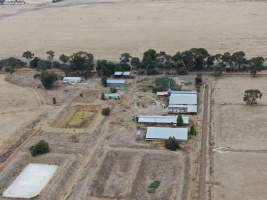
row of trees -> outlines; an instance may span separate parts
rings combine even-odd
[[[64,70],[67,74],[88,77],[88,76],[92,70],[96,69],[99,76],[109,77],[116,71],[120,71],[137,70],[139,74],[148,74],[146,75],[158,74],[164,72],[176,73],[182,75],[188,73],[188,71],[201,71],[206,70],[220,72],[225,70],[232,71],[249,71],[255,75],[259,70],[263,69],[263,65],[265,60],[263,57],[253,57],[249,59],[246,56],[245,52],[239,51],[232,53],[228,52],[213,55],[203,48],[191,48],[193,49],[175,53],[173,56],[162,51],[158,53],[155,49],[150,49],[144,52],[142,58],[134,57],[127,53],[121,54],[119,61],[115,62],[108,60],[94,60],[93,54],[82,51],[80,51],[69,56],[64,54],[61,55],[55,60],[55,52],[51,50],[46,52],[47,54],[47,59],[42,59],[36,56],[30,51],[24,52],[22,56],[27,60],[27,63],[16,58],[5,59],[0,61],[0,67],[23,67],[28,66],[32,68],[42,69],[57,68]]]

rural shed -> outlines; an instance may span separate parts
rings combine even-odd
[[[105,99],[113,99],[117,100],[120,99],[120,95],[117,93],[105,93],[104,96]]]
[[[174,138],[181,141],[185,141],[188,140],[188,128],[174,128],[156,127],[148,127],[147,129],[146,136],[146,140],[165,140],[169,138],[170,137],[176,137]]]
[[[195,91],[172,91],[170,96],[169,101],[168,112],[171,113],[197,113],[197,103],[198,105],[197,98],[197,92]]]
[[[120,71],[116,71],[116,73],[115,71],[113,75],[116,77],[129,77],[130,75],[130,71],[126,71],[124,72]]]
[[[64,77],[63,80],[64,83],[67,84],[77,84],[81,82],[81,77]]]
[[[165,91],[166,92],[157,92],[156,95],[159,96],[169,96],[169,92]]]
[[[142,115],[138,116],[138,121],[139,123],[156,124],[172,124],[176,125],[177,124],[177,120],[178,116],[166,116],[150,115],[152,116],[146,115]],[[188,125],[189,123],[189,117],[187,116],[182,116],[184,125]]]
[[[114,86],[118,87],[125,86],[126,82],[125,80],[117,79],[107,79],[107,82],[106,82],[108,86]]]

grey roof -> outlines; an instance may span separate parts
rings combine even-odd
[[[141,123],[151,123],[168,124],[176,124],[177,122],[177,117],[179,116],[175,115],[177,116],[166,116],[150,115],[152,116],[146,115],[142,115],[138,116],[138,122]],[[182,116],[183,120],[184,125],[185,124],[189,124],[189,117],[187,116]]]
[[[105,98],[118,98],[121,96],[117,93],[106,93],[104,94]]]
[[[197,91],[171,91],[171,94],[197,94]]]
[[[197,105],[197,94],[195,93],[173,93],[170,95],[169,104],[170,105]]]
[[[108,79],[107,82],[107,84],[124,84],[127,82],[125,80],[117,79]]]
[[[197,113],[197,105],[169,105],[168,108],[168,112],[171,113]],[[185,112],[182,111],[185,110]]]
[[[146,136],[146,140],[165,140],[169,138],[170,137],[175,137],[175,139],[185,141],[188,139],[188,128],[173,128],[155,127],[148,127],[147,130]]]

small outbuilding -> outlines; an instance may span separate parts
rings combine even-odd
[[[114,72],[113,76],[116,77],[122,77],[126,78],[130,77],[130,71],[123,71],[125,72],[119,71],[115,71],[117,72]]]
[[[126,81],[125,80],[117,79],[107,79],[106,84],[107,82],[107,86],[120,87],[122,87],[126,85]]]
[[[148,127],[147,129],[146,136],[146,140],[166,140],[171,137],[173,137],[177,140],[182,141],[187,141],[188,139],[188,128],[174,128],[156,127]]]
[[[106,93],[105,92],[104,97],[106,100],[110,99],[119,100],[120,99],[120,95],[117,93]]]
[[[80,83],[82,79],[80,78],[82,77],[64,77],[63,80],[64,84],[71,84],[72,85]]]

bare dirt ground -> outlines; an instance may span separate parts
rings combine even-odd
[[[99,58],[118,58],[120,53],[127,52],[137,56],[149,48],[153,48],[166,51],[170,53],[195,47],[203,47],[208,49],[213,53],[228,51],[243,50],[250,56],[267,56],[266,43],[267,26],[264,26],[267,16],[267,1],[249,0],[218,0],[214,1],[206,0],[175,1],[171,0],[165,1],[137,0],[110,0],[106,1],[84,0],[66,0],[56,4],[40,4],[36,5],[28,4],[20,6],[0,6],[0,27],[2,27],[0,34],[0,57],[11,55],[21,56],[22,52],[29,49],[41,56],[46,56],[45,52],[51,49],[58,53],[71,53],[78,50],[85,50],[94,54]]]
[[[263,200],[267,198],[267,194],[264,188],[266,184],[267,175],[264,171],[267,152],[266,146],[267,142],[266,137],[266,122],[265,118],[266,112],[267,89],[266,84],[266,77],[252,78],[248,76],[241,76],[237,77],[222,77],[213,84],[214,89],[212,111],[212,127],[210,147],[212,152],[210,159],[210,180],[209,178],[210,193],[209,200],[223,200],[248,199]],[[244,104],[242,100],[245,89],[258,89],[262,91],[263,97],[256,106],[248,106]]]

